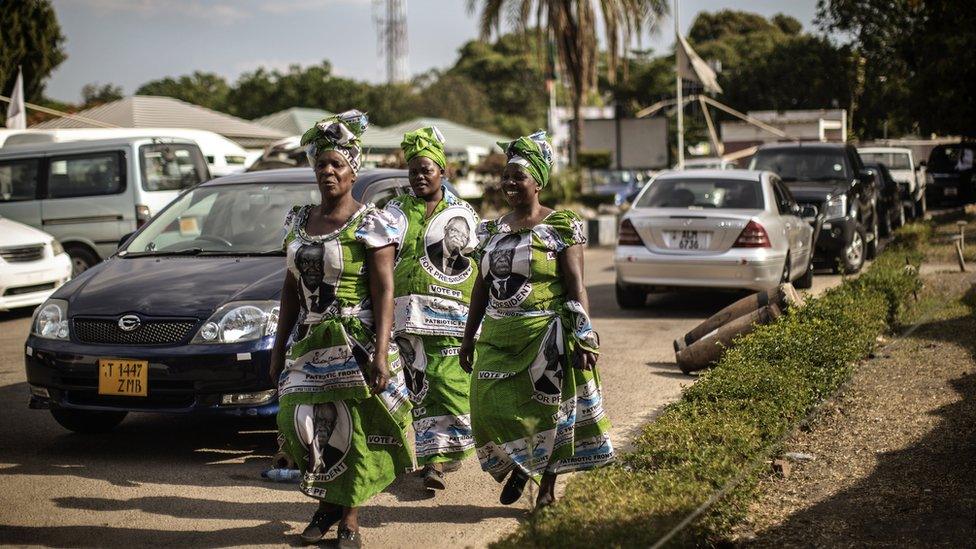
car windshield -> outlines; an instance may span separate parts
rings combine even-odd
[[[764,205],[760,185],[757,181],[710,179],[668,179],[654,181],[633,207],[685,208],[692,209],[762,209]]]
[[[318,203],[321,199],[315,184],[238,184],[228,185],[202,186],[187,192],[152,220],[126,247],[123,255],[130,257],[140,255],[244,255],[281,253],[281,245],[284,234],[283,221],[289,209],[296,204]]]
[[[792,149],[770,149],[758,151],[751,161],[750,170],[768,170],[778,174],[783,181],[823,181],[835,179],[845,179],[851,177],[845,165],[843,149],[809,148],[798,148]]]
[[[183,190],[209,179],[204,157],[195,145],[177,144],[153,144],[140,147],[140,162],[143,178],[143,188],[147,191],[162,191]]]
[[[858,152],[865,163],[879,163],[883,164],[890,170],[908,170],[912,169],[910,161],[910,157],[908,153],[900,152]]]
[[[964,145],[941,145],[934,148],[930,155],[928,167],[928,171],[944,172],[963,171],[972,169],[976,155],[976,151],[973,147]]]

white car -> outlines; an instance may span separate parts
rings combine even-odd
[[[857,150],[859,155],[865,163],[874,162],[884,164],[890,172],[892,177],[899,185],[905,205],[906,211],[912,219],[924,217],[927,208],[926,197],[926,178],[921,166],[915,161],[912,149],[893,147],[859,147]]]
[[[46,300],[53,292],[71,278],[72,262],[59,243],[51,235],[18,222],[0,216],[0,312],[14,308],[37,306]]]
[[[685,160],[682,169],[687,170],[718,169],[723,170],[736,169],[737,167],[735,161],[727,160],[721,158],[711,157],[703,157],[701,158],[693,158]]]
[[[688,288],[717,288],[763,290],[791,280],[799,288],[808,288],[812,285],[813,225],[821,221],[815,206],[800,207],[777,175],[767,171],[727,170],[698,170],[663,173],[645,187],[621,221],[615,257],[617,302],[623,309],[643,306],[649,292]]]

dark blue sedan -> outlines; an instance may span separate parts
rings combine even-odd
[[[277,412],[277,398],[267,372],[285,269],[281,247],[283,219],[292,205],[319,202],[319,194],[311,169],[297,168],[248,173],[212,180],[188,190],[133,235],[125,237],[118,253],[61,287],[35,313],[24,351],[31,408],[48,409],[62,426],[77,432],[106,432],[120,423],[128,412],[211,413],[269,417]],[[381,204],[410,190],[405,170],[367,170],[359,175],[352,194],[359,200]]]

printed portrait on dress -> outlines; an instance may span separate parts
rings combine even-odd
[[[497,301],[507,301],[517,297],[528,278],[530,266],[530,234],[507,234],[494,239],[486,255],[487,265],[484,276],[491,298]]]
[[[298,272],[299,286],[301,295],[310,313],[323,313],[335,302],[335,292],[342,266],[342,252],[337,240],[330,241],[301,244],[295,252],[295,267]]]
[[[463,206],[451,206],[437,214],[430,222],[424,235],[424,259],[421,264],[427,272],[444,283],[457,283],[463,281],[471,272],[471,261],[467,256],[477,243],[475,235],[475,223],[473,215]]]

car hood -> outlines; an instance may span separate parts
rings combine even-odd
[[[116,315],[133,312],[151,316],[172,316],[206,318],[218,307],[230,301],[245,300],[279,300],[285,271],[283,257],[153,257],[121,258],[116,256],[94,267],[58,290],[53,297],[69,300],[69,316],[88,315]]]
[[[24,224],[6,218],[0,217],[0,232],[3,236],[0,247],[36,245],[44,244],[53,240],[52,236],[44,232]]]
[[[787,182],[785,183],[798,202],[812,203],[826,201],[828,198],[845,194],[850,186],[848,182],[837,180],[832,181],[814,182],[803,181]]]

